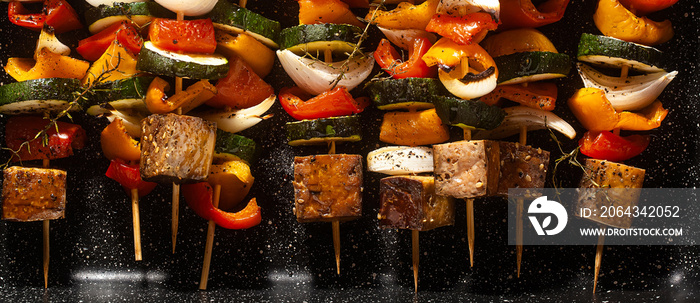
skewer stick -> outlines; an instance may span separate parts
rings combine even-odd
[[[213,220],[209,220],[208,227],[204,258],[199,288],[201,290],[206,290],[207,286],[209,271],[211,262],[211,258],[216,224]],[[220,198],[221,186],[217,184],[214,187],[213,199],[212,203],[215,208],[217,208],[219,203]]]
[[[43,220],[43,263],[44,285],[46,290],[48,283],[48,277],[50,258],[50,235],[49,233],[50,229],[50,225],[49,220]],[[43,168],[49,168],[49,159],[43,159]]]
[[[180,185],[173,182],[172,197],[172,218],[171,227],[172,249],[172,253],[175,253],[179,221],[179,207]],[[175,77],[175,88],[177,94],[182,91],[182,77]],[[180,21],[184,20],[184,13],[180,12],[177,12],[177,20]],[[177,107],[177,115],[182,114],[182,109]]]
[[[245,8],[247,4],[247,0],[239,0],[239,6],[243,8]]]
[[[474,199],[469,198],[465,199],[466,203],[467,221],[467,231],[468,241],[470,256],[470,267],[473,267],[474,251],[475,234],[474,219],[474,212],[473,205]],[[471,140],[471,130],[467,128],[463,129],[464,135],[464,140],[468,141]]]
[[[418,282],[419,260],[419,231],[417,230],[412,230],[412,260],[414,279],[414,290],[417,294],[418,286]]]
[[[140,225],[139,198],[138,191],[139,190],[135,188],[131,190],[132,210],[133,231],[134,235],[134,239],[135,259],[137,261],[141,261],[142,259],[141,238]]]
[[[596,248],[595,264],[594,271],[595,272],[594,277],[594,281],[593,292],[595,295],[597,285],[598,277],[602,261],[602,257],[605,237],[602,233],[598,238],[598,242]]]
[[[337,274],[340,275],[340,239],[339,220],[332,220],[332,231],[335,257],[337,270]],[[329,150],[328,154],[335,154],[336,145],[334,140],[329,143]],[[326,58],[330,58],[327,55]]]
[[[517,276],[519,279],[520,273],[521,265],[523,249],[523,220],[522,220],[524,204],[524,200],[520,198],[516,200],[517,205],[516,208],[516,260]],[[520,130],[519,143],[522,145],[526,145],[527,139],[527,126],[521,126]]]

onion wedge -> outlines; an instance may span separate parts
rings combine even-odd
[[[437,41],[437,37],[435,34],[419,29],[393,29],[377,26],[380,30],[387,38],[389,41],[402,49],[408,50],[412,46],[414,42],[417,38],[424,38],[428,39],[431,43],[435,43]]]
[[[521,106],[505,108],[506,116],[500,126],[494,129],[486,131],[479,131],[472,137],[475,139],[502,139],[519,133],[522,126],[526,126],[528,131],[549,128],[556,130],[570,139],[574,139],[577,133],[572,126],[554,113],[542,110]]]
[[[156,0],[154,1],[171,11],[178,13],[182,13],[186,16],[200,16],[210,12],[214,7],[219,0]]]
[[[635,76],[631,76],[624,79],[608,76],[582,63],[577,63],[578,72],[582,79],[586,88],[590,87],[602,89],[615,110],[619,111],[632,110],[638,110],[644,108],[655,101],[665,88],[675,77],[678,73],[677,71],[667,72],[658,72]]]
[[[58,40],[51,28],[45,25],[40,34],[35,51],[34,55],[34,59],[37,60],[37,56],[43,48],[47,48],[51,52],[57,54],[66,56],[70,55],[71,51],[70,47],[69,47]]]
[[[484,72],[480,73],[473,77],[469,77],[465,80],[454,78],[451,74],[440,68],[438,72],[440,80],[450,93],[458,97],[466,100],[478,98],[487,94],[494,90],[497,87],[498,73],[492,71],[490,75],[484,77],[480,77]]]
[[[98,7],[100,5],[112,6],[116,2],[123,3],[144,2],[148,0],[87,0],[85,1],[94,7]]]
[[[454,16],[459,16],[463,14],[467,14],[482,11],[482,10],[492,15],[497,23],[500,16],[500,2],[496,0],[441,0],[438,5],[436,14],[446,14]]]
[[[288,50],[278,50],[277,55],[283,67],[289,76],[293,79],[296,84],[307,92],[314,95],[318,95],[325,91],[331,89],[337,78],[341,76],[341,80],[336,85],[343,86],[349,91],[357,86],[370,75],[374,64],[374,59],[371,53],[349,59],[348,63],[341,61],[330,63],[325,63],[319,60],[299,56]]]
[[[367,156],[367,167],[368,171],[376,172],[391,175],[399,175],[414,174],[432,172],[434,167],[433,158],[432,147],[388,146],[369,152]]]
[[[225,111],[215,110],[198,113],[193,115],[212,122],[216,122],[219,129],[229,132],[234,133],[242,131],[255,125],[268,117],[261,116],[270,109],[276,100],[276,95],[273,94],[259,104],[248,108],[231,111]]]

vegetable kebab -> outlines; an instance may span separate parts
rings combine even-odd
[[[610,161],[624,161],[642,153],[650,143],[650,136],[644,135],[619,136],[621,130],[643,131],[658,128],[668,113],[657,98],[678,73],[677,71],[668,72],[662,52],[652,47],[670,40],[674,34],[670,21],[657,22],[636,15],[636,8],[643,14],[665,8],[663,4],[643,4],[636,1],[600,0],[593,17],[596,27],[606,36],[598,36],[584,33],[579,42],[577,58],[581,61],[610,68],[620,68],[620,78],[606,75],[583,63],[576,63],[585,87],[576,92],[569,100],[569,107],[587,131],[579,141],[580,151],[594,159],[587,159],[580,187],[585,188],[641,188],[646,170]],[[577,206],[584,207],[614,206],[633,207],[638,203],[639,191],[619,190],[607,191],[611,197],[602,197],[590,191],[582,191]],[[600,234],[596,250],[593,293],[595,293],[602,260],[604,236]],[[603,225],[624,228],[631,227],[631,218],[620,218],[616,221],[597,218],[586,218]],[[630,70],[640,74],[630,76]]]
[[[56,38],[55,34],[82,28],[78,16],[68,2],[62,1],[44,1],[41,12],[34,14],[28,12],[21,2],[8,3],[8,13],[10,21],[17,25],[40,32],[33,58],[9,58],[4,70],[17,81],[0,87],[0,113],[8,115],[28,115],[11,117],[5,127],[5,139],[7,148],[13,152],[7,163],[43,159],[42,168],[14,166],[5,169],[2,196],[3,220],[24,222],[43,221],[43,261],[44,287],[48,287],[48,276],[50,256],[49,238],[49,220],[65,218],[67,171],[49,168],[51,159],[64,158],[73,155],[73,149],[81,149],[85,143],[85,132],[79,125],[58,121],[63,116],[70,116],[69,111],[79,110],[82,104],[81,79],[85,76],[89,66],[88,62],[69,57],[70,49]]]

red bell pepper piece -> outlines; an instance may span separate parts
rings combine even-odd
[[[149,30],[149,40],[156,46],[161,49],[177,52],[188,53],[196,53],[213,54],[217,46],[214,28],[211,19],[185,20],[175,20],[169,19],[157,18],[152,21]]]
[[[182,185],[182,189],[183,195],[189,207],[201,217],[207,220],[212,220],[218,225],[224,228],[231,229],[246,229],[258,225],[261,221],[261,210],[257,203],[255,198],[251,199],[245,208],[235,213],[223,211],[213,206],[212,202],[213,196],[213,188],[206,182],[199,182],[201,183],[187,184]]]
[[[44,145],[43,138],[45,137],[36,135],[46,128],[50,121],[41,117],[35,116],[17,116],[9,119],[5,127],[5,139],[7,147],[16,152],[13,156],[12,161],[26,161],[40,159],[56,159],[63,158],[73,155],[73,149],[81,149],[84,147],[86,134],[84,130],[81,126],[75,124],[57,121],[55,125],[50,126],[45,133],[48,138],[48,144]]]
[[[326,91],[315,97],[313,97],[297,86],[289,88],[281,88],[279,95],[279,99],[282,106],[288,114],[298,120],[324,118],[349,115],[362,112],[369,104],[369,98],[362,98],[354,99],[349,93],[345,87],[337,87],[332,90]]]
[[[392,77],[397,79],[413,77],[426,78],[434,78],[437,73],[436,67],[428,67],[426,63],[422,60],[422,56],[429,50],[432,44],[427,38],[421,37],[415,39],[414,43],[409,50],[409,59],[402,63],[401,58],[396,50],[387,39],[382,39],[377,49],[373,54],[375,61],[380,65],[382,69],[388,72]]]
[[[435,14],[430,20],[425,30],[429,32],[433,32],[450,39],[458,44],[465,45],[472,43],[473,38],[477,36],[479,41],[485,36],[487,32],[497,29],[498,25],[493,19],[490,14],[482,12],[478,12],[459,17],[454,17],[449,15]]]
[[[227,74],[224,78],[218,80],[215,86],[217,90],[217,94],[206,102],[207,105],[218,108],[227,108],[241,109],[251,107],[259,104],[274,93],[274,89],[256,74],[248,64],[238,56],[229,57],[229,70]]]
[[[41,30],[45,23],[53,28],[55,33],[61,33],[82,28],[82,25],[77,14],[67,1],[63,0],[44,0],[41,13],[30,13],[21,2],[13,1],[8,4],[8,17],[11,22],[17,25],[37,31]]]
[[[121,184],[129,196],[132,189],[137,189],[139,197],[143,197],[152,191],[158,183],[144,181],[141,179],[140,168],[138,164],[131,165],[120,159],[113,159],[111,162],[105,175]]]
[[[122,22],[116,23],[94,35],[79,41],[79,46],[75,49],[82,57],[90,61],[96,61],[108,48],[115,39],[116,39],[127,49],[133,54],[136,55],[139,53],[143,43],[143,40],[138,31],[131,22],[127,21],[120,21]]]
[[[579,141],[580,152],[592,158],[617,162],[629,159],[643,152],[647,147],[651,138],[647,135],[634,135],[623,137],[614,134],[608,131],[587,131]]]
[[[542,26],[559,21],[563,16],[566,8],[570,0],[549,0],[536,6],[532,2],[532,0],[500,0],[500,19],[502,23],[498,30],[525,27],[533,28]]]

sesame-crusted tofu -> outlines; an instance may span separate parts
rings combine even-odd
[[[14,166],[4,170],[4,179],[2,195],[2,209],[3,207],[2,219],[10,221],[38,221],[64,218],[64,214],[66,201],[66,185],[67,175],[65,171],[56,169],[34,168]]]
[[[143,180],[147,181],[165,183],[180,183],[198,182],[207,180],[214,152],[216,137],[216,124],[196,117],[172,114],[164,115],[150,115],[142,121],[140,172]]]
[[[363,178],[362,155],[333,154],[331,155],[315,155],[303,157],[295,157],[294,164],[295,213],[299,222],[331,221],[336,220],[344,221],[354,219],[362,215],[362,186]]]
[[[504,142],[499,142],[500,164],[499,182],[497,195],[508,196],[508,188],[543,188],[545,183],[550,156],[549,152],[542,149],[511,142]]]
[[[461,141],[437,145],[433,146],[434,161],[435,187],[436,194],[443,196],[451,196],[457,198],[473,198],[494,195],[498,187],[498,177],[500,168],[499,161],[499,146],[497,142],[485,140],[475,140],[473,141]]]
[[[586,162],[584,174],[579,185],[580,191],[576,207],[576,216],[580,216],[579,211],[583,208],[595,210],[602,210],[603,207],[621,207],[625,209],[636,206],[639,202],[640,190],[643,186],[643,182],[646,170],[638,168],[604,160],[590,159],[586,159]],[[632,223],[632,216],[609,216],[605,217],[597,216],[585,217],[596,222],[619,228],[629,228]]]
[[[447,225],[453,225],[455,216],[454,199],[446,196],[439,196],[435,194],[434,176],[397,176],[380,179],[380,209],[378,217],[380,221],[380,227],[387,228],[407,229],[424,231]]]

